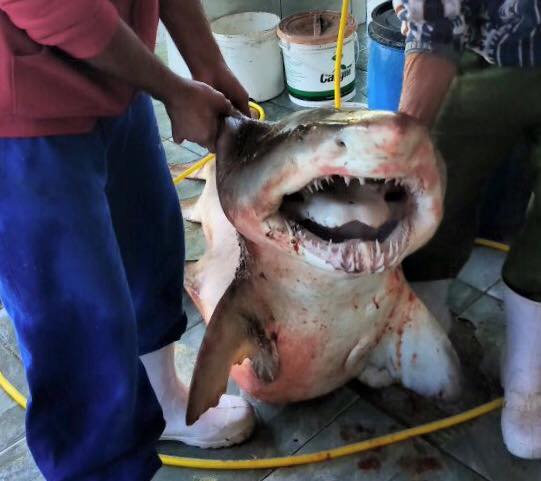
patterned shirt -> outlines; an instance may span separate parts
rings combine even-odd
[[[475,51],[484,57],[488,62],[502,66],[517,66],[526,67],[541,66],[541,0],[393,0],[394,8],[402,22],[402,29],[406,37],[406,52],[431,52],[444,55],[455,61],[459,59],[465,48]]]

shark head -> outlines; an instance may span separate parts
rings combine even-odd
[[[443,164],[433,146],[427,129],[412,118],[402,114],[354,109],[318,109],[298,112],[277,123],[265,123],[242,117],[227,117],[218,141],[217,156],[217,185],[221,205],[228,219],[245,239],[262,247],[276,250],[278,254],[296,257],[315,268],[347,276],[372,274],[399,266],[403,259],[426,243],[434,234],[441,220],[443,210],[444,180]]]

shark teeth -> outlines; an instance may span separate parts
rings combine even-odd
[[[392,234],[383,241],[375,240],[350,239],[338,242],[331,240],[325,241],[298,221],[288,217],[280,217],[286,224],[280,228],[272,223],[266,223],[271,239],[275,235],[283,235],[288,236],[288,241],[295,245],[295,254],[304,253],[317,257],[321,263],[331,265],[336,269],[350,273],[363,274],[370,274],[381,273],[398,265],[408,245],[412,228],[411,219],[407,218],[402,219],[394,229]],[[324,185],[336,182],[338,176],[332,177],[327,176],[316,179],[306,186],[305,191],[312,193],[323,189]],[[345,177],[346,185],[357,179],[362,185],[367,179],[354,177]],[[398,184],[406,183],[412,186],[414,181],[410,182],[402,179],[394,180]],[[373,179],[369,181],[384,183],[384,179]]]
[[[299,224],[293,221],[287,223],[287,231],[292,239],[296,239],[299,246],[312,252],[326,262],[349,273],[363,273],[368,274],[381,273],[397,264],[407,245],[409,237],[410,226],[406,223],[401,230],[400,235],[382,242],[377,241],[352,241],[335,243],[331,240],[326,242],[313,237]]]
[[[302,189],[303,193],[312,195],[317,192],[323,190],[326,186],[335,184],[336,178],[341,178],[348,187],[352,182],[357,181],[362,187],[366,184],[368,180],[377,182],[378,183],[387,184],[394,182],[397,186],[401,186],[408,189],[411,193],[418,192],[420,188],[419,183],[417,179],[400,177],[392,178],[365,177],[359,176],[344,176],[335,175],[331,176],[326,176],[315,178]]]
[[[324,189],[325,187],[325,182],[329,185],[333,183],[334,181],[331,177],[327,176],[327,177],[318,178],[314,179],[311,183],[306,186],[305,186],[304,190],[311,194],[312,194],[319,191]]]

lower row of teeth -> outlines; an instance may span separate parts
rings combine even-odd
[[[398,259],[401,253],[406,236],[402,236],[400,240],[392,240],[381,242],[377,240],[370,242],[359,242],[355,251],[350,244],[342,243],[333,244],[330,240],[326,249],[328,253],[334,253],[341,256],[345,265],[346,270],[351,271],[359,271],[361,263],[365,270],[378,273],[383,272],[386,266],[394,264]],[[291,238],[295,238],[300,241],[307,247],[321,249],[321,241],[309,239],[297,223],[292,225],[286,223]]]

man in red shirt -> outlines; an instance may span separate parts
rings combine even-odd
[[[254,415],[247,402],[229,395],[190,428],[184,424],[186,390],[175,374],[173,344],[185,330],[186,319],[182,306],[183,231],[178,199],[169,174],[149,95],[163,101],[171,119],[174,141],[191,140],[213,150],[221,117],[237,109],[248,114],[248,95],[224,63],[198,0],[0,0],[0,296],[15,325],[30,390],[26,427],[28,444],[39,468],[48,481],[147,481],[160,466],[154,445],[160,437],[203,447],[221,447],[245,440],[254,427]],[[160,17],[187,62],[195,81],[179,78],[152,54]]]

